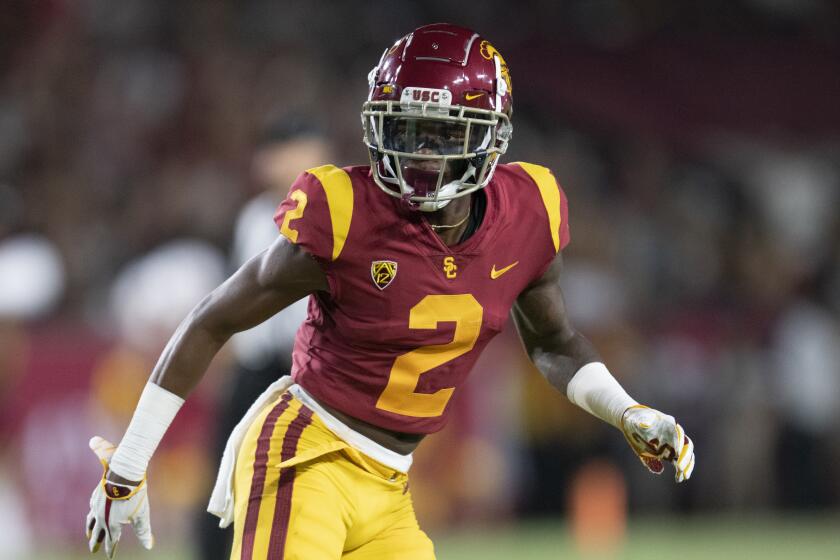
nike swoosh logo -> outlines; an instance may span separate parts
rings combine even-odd
[[[468,102],[469,101],[476,99],[485,94],[482,92],[474,94],[465,94],[465,98]]]
[[[517,265],[519,261],[517,261],[503,268],[496,270],[495,263],[491,269],[490,274],[491,279],[495,280]]]

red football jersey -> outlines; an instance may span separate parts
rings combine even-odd
[[[464,242],[448,248],[419,213],[405,208],[401,201],[382,192],[372,180],[368,166],[341,168],[329,165],[307,171],[298,178],[274,218],[282,234],[316,257],[326,274],[331,290],[310,297],[307,319],[299,329],[294,348],[292,378],[318,400],[349,415],[385,429],[411,433],[430,433],[443,428],[453,392],[465,379],[483,348],[502,328],[518,295],[547,269],[555,256],[569,241],[566,197],[548,169],[530,163],[499,164],[485,191],[487,203],[483,221],[475,233]]]

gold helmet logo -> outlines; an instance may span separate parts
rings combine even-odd
[[[394,280],[397,272],[397,262],[393,261],[380,260],[371,262],[371,278],[378,289],[383,290]]]
[[[502,77],[506,83],[508,92],[512,92],[512,83],[508,67],[504,59],[495,47],[486,40],[482,40],[479,47],[481,56],[487,60],[492,60],[495,55],[499,60]]]

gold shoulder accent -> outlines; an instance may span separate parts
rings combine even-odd
[[[531,178],[538,188],[548,216],[550,230],[555,252],[559,252],[560,248],[560,226],[562,220],[560,206],[560,192],[555,179],[548,168],[539,165],[522,162],[513,162],[522,168]]]
[[[319,180],[326,194],[333,234],[333,245],[332,260],[337,260],[344,247],[348,234],[353,212],[353,191],[352,182],[347,172],[333,165],[325,165],[307,170],[307,171]]]

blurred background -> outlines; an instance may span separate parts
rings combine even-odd
[[[83,518],[100,468],[86,441],[95,433],[119,440],[156,357],[179,321],[201,297],[276,235],[270,214],[298,172],[320,163],[366,164],[359,115],[369,69],[396,39],[425,22],[448,21],[472,27],[494,43],[512,69],[515,134],[507,158],[550,165],[569,196],[572,243],[566,251],[565,295],[575,324],[596,343],[614,373],[636,399],[674,414],[697,443],[697,469],[687,485],[647,475],[618,433],[572,406],[530,367],[511,328],[492,344],[459,394],[453,421],[419,449],[411,481],[420,523],[436,541],[439,558],[634,558],[662,552],[684,558],[840,558],[840,4],[827,0],[648,0],[425,2],[78,0],[1,0],[0,5],[0,558],[84,558]],[[151,465],[152,517],[157,553],[140,552],[134,536],[123,537],[121,558],[212,558],[213,521],[203,513],[227,425],[239,417],[230,399],[288,368],[287,347],[297,319],[293,315],[227,346],[177,419]]]

